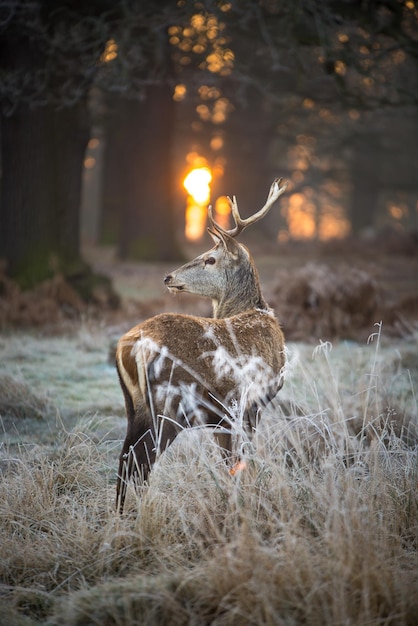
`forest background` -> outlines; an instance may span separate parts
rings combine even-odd
[[[208,166],[212,175],[211,203],[226,195],[239,195],[241,210],[249,212],[261,204],[272,179],[279,175],[292,181],[290,192],[275,213],[261,226],[271,241],[321,241],[382,232],[400,233],[417,230],[417,9],[413,1],[285,2],[278,1],[206,2],[153,2],[23,2],[10,0],[1,2],[1,156],[0,249],[10,274],[25,288],[60,270],[69,277],[84,272],[80,242],[115,244],[118,257],[151,260],[178,260],[184,240],[185,176],[194,166]]]

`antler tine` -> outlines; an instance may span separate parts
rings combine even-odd
[[[222,228],[217,224],[213,218],[213,216],[212,205],[209,205],[208,208],[208,217],[209,225],[208,230],[218,230]]]
[[[230,205],[232,215],[234,219],[235,223],[235,227],[225,232],[230,236],[235,237],[242,231],[243,227],[241,227],[242,221],[239,211],[236,196],[234,195],[232,199],[228,196],[228,200]]]
[[[235,227],[229,230],[226,230],[219,226],[213,219],[211,207],[209,207],[208,211],[211,227],[222,233],[232,237],[236,237],[240,233],[247,227],[263,218],[267,214],[271,207],[286,189],[288,185],[288,181],[285,182],[280,186],[283,180],[282,178],[276,178],[273,182],[270,188],[266,203],[258,212],[246,219],[241,218],[238,208],[236,197],[234,195],[232,201],[230,197],[228,198],[235,223]]]

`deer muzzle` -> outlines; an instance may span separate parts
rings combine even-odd
[[[171,275],[167,275],[164,279],[164,284],[166,285],[170,292],[178,292],[183,290],[184,288],[184,284],[178,283],[175,282],[175,278]]]

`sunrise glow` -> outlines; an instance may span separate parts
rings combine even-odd
[[[210,199],[210,183],[212,179],[211,171],[206,167],[199,167],[201,168],[196,168],[189,172],[185,178],[183,183],[185,188],[189,194],[199,204],[208,204]]]
[[[211,171],[207,166],[193,168],[185,177],[183,184],[188,193],[186,212],[186,220],[185,231],[186,237],[190,240],[195,241],[199,239],[203,236],[205,230],[207,217],[207,206],[210,200],[210,183],[212,179],[212,175]]]

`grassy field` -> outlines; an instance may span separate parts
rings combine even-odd
[[[125,433],[124,403],[113,364],[109,360],[109,347],[120,330],[105,325],[99,328],[84,323],[74,328],[71,334],[47,337],[32,332],[4,333],[0,336],[0,412],[2,425],[0,455],[0,624],[23,625],[199,625],[368,626],[416,624],[418,612],[418,448],[417,415],[418,361],[417,334],[396,341],[385,338],[384,328],[372,327],[369,343],[289,343],[286,382],[276,401],[267,409],[251,443],[236,423],[235,433],[246,467],[231,477],[209,432],[185,431],[159,461],[140,498],[130,489],[124,517],[115,515],[114,503],[117,460]]]

